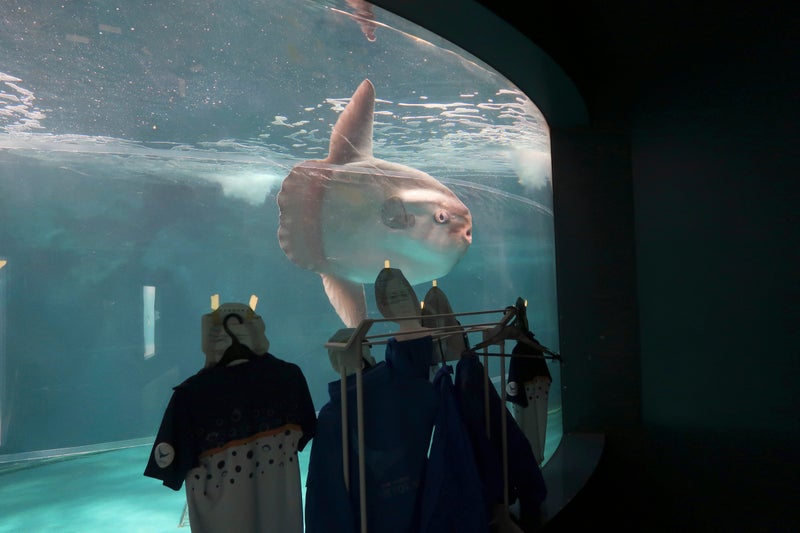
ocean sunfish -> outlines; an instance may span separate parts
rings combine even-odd
[[[300,267],[320,273],[329,300],[346,327],[356,327],[367,315],[363,283],[372,283],[388,259],[392,268],[400,269],[412,285],[446,276],[464,255],[472,241],[472,220],[470,211],[451,190],[424,171],[373,157],[373,123],[375,90],[370,80],[363,80],[338,118],[331,135],[328,158],[321,160],[309,160],[296,165],[284,179],[277,200],[280,213],[278,235],[280,246],[288,258]]]

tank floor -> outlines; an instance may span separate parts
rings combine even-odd
[[[18,533],[22,531],[58,531],[63,533],[124,532],[160,533],[180,529],[189,532],[188,519],[185,515],[185,494],[165,487],[157,480],[142,475],[151,447],[147,445],[71,457],[7,471],[0,475],[0,533]],[[594,434],[568,434],[563,436],[560,443],[543,468],[543,473],[548,489],[548,496],[542,511],[542,523],[549,521],[578,493],[591,475],[602,453],[603,436]],[[302,475],[307,471],[310,447],[299,455]]]

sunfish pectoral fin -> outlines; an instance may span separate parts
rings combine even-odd
[[[366,318],[367,314],[366,307],[366,299],[363,285],[329,274],[321,274],[324,288],[331,304],[346,327],[351,328],[357,327],[362,320]]]

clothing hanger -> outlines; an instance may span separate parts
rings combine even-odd
[[[238,313],[229,313],[223,320],[222,324],[225,331],[231,338],[232,344],[225,351],[216,366],[226,366],[232,362],[238,360],[253,360],[256,356],[249,347],[241,343],[229,328],[227,323],[230,318],[236,318],[241,325],[244,321]]]
[[[507,340],[511,340],[521,342],[538,350],[555,360],[563,363],[562,357],[536,341],[528,328],[525,303],[522,298],[518,298],[515,305],[506,308],[506,313],[503,319],[498,323],[496,327],[486,332],[483,341],[475,345],[472,350],[477,352],[479,350],[493,344],[500,344]],[[520,357],[539,357],[532,355],[520,355]]]

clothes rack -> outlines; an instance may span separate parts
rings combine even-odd
[[[526,343],[546,355],[522,355],[522,357],[541,357],[562,362],[560,355],[526,336],[527,324],[522,315],[522,326],[515,319],[523,314],[518,305],[499,309],[426,315],[426,318],[456,317],[460,318],[502,314],[500,319],[453,326],[425,327],[413,330],[404,330],[403,334],[426,333],[435,339],[456,335],[478,333],[482,334],[482,340],[471,351],[483,350],[484,364],[484,398],[487,435],[489,434],[489,393],[488,356],[500,356],[501,392],[501,404],[504,408],[506,403],[505,378],[505,341],[510,340]],[[341,397],[343,460],[343,471],[345,486],[349,492],[348,417],[346,379],[349,370],[355,373],[356,387],[356,407],[358,450],[364,450],[364,427],[362,365],[363,348],[388,343],[388,339],[396,335],[396,331],[367,335],[375,324],[408,320],[419,320],[419,315],[378,319],[368,318],[362,320],[357,327],[339,331],[324,345],[329,351],[338,353],[340,362],[339,366],[341,389]],[[367,533],[366,470],[364,453],[358,453],[360,517],[361,533]],[[504,504],[507,511],[509,506],[508,495],[508,473],[506,408],[501,409],[501,426],[503,454]],[[499,346],[499,353],[489,351],[490,346]]]

